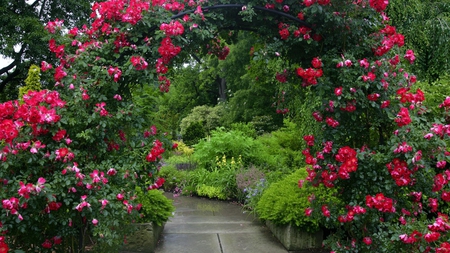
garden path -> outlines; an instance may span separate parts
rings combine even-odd
[[[242,252],[249,253],[288,253],[282,245],[271,233],[268,228],[252,215],[243,211],[241,206],[231,203],[200,198],[183,196],[175,197],[171,194],[166,194],[166,196],[174,200],[174,204],[176,208],[174,215],[166,224],[162,235],[156,249],[156,253],[238,253]]]

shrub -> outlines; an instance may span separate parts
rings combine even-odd
[[[253,117],[251,122],[250,122],[255,128],[258,135],[262,135],[262,134],[274,131],[279,128],[276,121],[275,123],[274,120],[272,116],[268,115],[264,115],[262,116],[255,116]],[[281,125],[281,121],[280,119],[280,124],[278,125]]]
[[[22,97],[30,91],[36,91],[41,90],[40,77],[40,72],[41,72],[40,68],[36,65],[32,64],[29,69],[27,78],[25,80],[25,86],[19,87],[19,99],[23,102]]]
[[[239,122],[237,123],[232,123],[230,129],[233,130],[242,132],[244,135],[250,137],[255,138],[257,137],[257,133],[255,128],[253,124],[249,122],[250,123],[245,123]]]
[[[185,144],[183,141],[176,141],[177,147],[175,151],[176,156],[177,155],[190,157],[193,154],[194,150],[194,149]]]
[[[248,168],[246,169],[242,168],[236,172],[236,182],[238,190],[239,190],[238,195],[238,200],[243,201],[246,195],[251,189],[256,188],[257,184],[261,182],[264,178],[265,177],[264,173],[252,165]],[[247,200],[249,199],[248,197]]]
[[[202,185],[197,186],[196,191],[199,196],[205,196],[209,198],[216,198],[222,200],[226,200],[227,198],[227,196],[223,189],[221,187],[205,185],[206,184],[202,184]]]
[[[200,141],[199,143],[195,145],[195,151],[193,155],[194,159],[198,162],[199,166],[205,168],[213,168],[216,157],[221,157],[224,155],[227,157],[237,157],[241,156],[244,165],[253,164],[259,165],[260,164],[264,164],[264,157],[259,156],[263,147],[252,138],[247,136],[242,132],[235,130],[227,131],[223,128],[219,128],[211,132],[211,137]]]
[[[427,99],[423,103],[429,110],[429,118],[431,119],[435,117],[440,117],[441,113],[439,106],[445,99],[450,93],[450,73],[441,77],[436,81],[432,83],[422,82],[417,83],[416,87],[421,89],[424,93]],[[446,119],[448,123],[450,120]]]
[[[302,133],[298,131],[298,126],[293,122],[285,119],[283,127],[269,134],[265,134],[257,138],[256,141],[261,144],[264,148],[264,152],[259,155],[266,157],[266,160],[272,159],[271,164],[277,164],[277,167],[297,168],[305,165],[302,153],[302,151],[306,146],[300,137]]]
[[[162,191],[156,190],[151,190],[144,193],[141,188],[136,188],[137,200],[142,204],[142,208],[141,212],[143,216],[142,217],[142,221],[147,222],[153,222],[160,226],[170,218],[175,210],[175,208],[173,205],[173,201],[164,196]]]
[[[191,146],[197,143],[203,138],[206,136],[205,130],[203,126],[203,122],[199,121],[190,124],[186,129],[184,134],[183,135],[183,142],[190,146]]]
[[[181,171],[176,169],[174,166],[170,165],[164,165],[166,166],[162,166],[159,172],[159,176],[165,179],[165,181],[163,187],[164,191],[172,192],[176,192],[178,189],[176,188],[181,188],[184,181],[186,181],[187,173],[186,171]]]
[[[180,126],[181,130],[181,133],[184,137],[188,130],[191,125],[199,122],[203,122],[202,126],[203,126],[206,133],[208,133],[221,125],[221,118],[224,113],[224,106],[218,106],[212,107],[205,105],[199,106],[193,108],[191,113],[187,116],[181,120]]]
[[[214,166],[208,170],[201,167],[189,172],[183,185],[182,182],[183,194],[190,194],[195,193],[200,196],[212,196],[221,199],[234,199],[238,198],[239,194],[236,183],[236,171],[243,166],[239,158],[236,163],[233,157],[228,161],[224,155],[221,159],[217,158]]]
[[[194,169],[197,167],[197,163],[191,157],[182,155],[176,155],[169,157],[165,162],[173,166],[179,170],[187,170]]]
[[[310,205],[309,199],[313,195],[315,196],[315,200],[325,204],[332,205],[339,202],[338,198],[334,196],[336,194],[336,190],[326,188],[322,186],[316,188],[305,184],[303,187],[299,188],[299,179],[304,179],[307,175],[306,169],[300,169],[281,180],[270,185],[264,192],[256,207],[256,212],[261,219],[271,221],[276,224],[292,224],[308,231],[311,232],[317,231],[321,225],[318,220],[313,217],[309,217],[305,215],[305,211]]]

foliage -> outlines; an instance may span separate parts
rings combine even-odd
[[[417,88],[421,89],[424,93],[426,97],[426,101],[423,101],[424,106],[428,109],[429,114],[427,116],[431,119],[437,117],[439,117],[441,113],[441,109],[439,107],[443,100],[445,100],[446,96],[450,95],[450,74],[444,74],[437,80],[431,83],[423,82],[418,82],[416,86]],[[445,120],[448,121],[448,119]]]
[[[249,63],[247,70],[240,78],[240,86],[233,85],[233,94],[229,99],[227,104],[228,112],[225,117],[227,122],[251,122],[259,135],[275,130],[281,126],[283,118],[275,109],[270,110],[269,107],[278,107],[274,95],[278,91],[276,76],[278,71],[283,64],[283,59],[275,59],[263,61],[254,61]],[[253,48],[249,48],[245,54],[251,54]]]
[[[239,122],[237,123],[232,123],[230,127],[229,126],[230,130],[234,130],[240,132],[241,132],[246,136],[253,138],[256,138],[257,136],[256,130],[253,125],[252,123],[245,123]]]
[[[227,156],[228,157],[242,157],[243,165],[253,164],[257,165],[265,163],[265,157],[260,156],[263,147],[252,138],[247,136],[242,132],[235,130],[227,131],[223,128],[219,128],[212,131],[211,136],[202,140],[194,146],[195,150],[193,157],[198,163],[200,167],[207,168],[212,168],[217,157]]]
[[[450,47],[448,43],[450,31],[450,3],[447,1],[423,1],[415,0],[406,2],[399,0],[391,0],[386,10],[388,15],[392,19],[392,23],[406,38],[405,43],[407,47],[413,49],[418,57],[416,64],[407,68],[418,74],[419,80],[425,81],[431,83],[437,80],[450,71],[450,64],[448,60],[445,56],[450,51]]]
[[[273,73],[264,77],[277,86],[276,107],[281,115],[289,115],[288,104],[304,91],[315,95],[311,105],[317,125],[312,131],[321,130],[320,136],[307,135],[303,137],[308,147],[303,152],[308,173],[307,180],[314,186],[322,185],[338,190],[340,201],[326,206],[313,200],[306,214],[322,218],[335,232],[327,242],[327,247],[336,252],[383,252],[386,245],[372,238],[385,233],[390,224],[406,221],[391,237],[401,241],[404,249],[416,248],[422,251],[441,251],[449,249],[447,218],[438,220],[437,213],[448,209],[443,203],[449,201],[447,164],[449,160],[446,144],[449,126],[443,122],[450,109],[450,99],[442,102],[443,117],[429,120],[423,115],[423,92],[414,88],[417,77],[407,71],[416,59],[414,51],[404,49],[404,36],[398,33],[385,13],[388,1],[378,0],[360,1],[328,0],[276,3],[253,0],[232,11],[225,9],[206,11],[208,2],[200,1],[185,5],[172,1],[140,1],[110,0],[93,5],[92,23],[80,29],[62,27],[62,22],[48,22],[46,27],[53,35],[48,47],[59,61],[54,68],[47,63],[41,63],[41,70],[50,72],[43,80],[55,87],[59,95],[45,91],[45,97],[61,97],[65,104],[57,99],[29,102],[34,116],[44,104],[51,113],[39,117],[13,116],[14,112],[27,113],[27,108],[16,108],[17,102],[11,102],[13,110],[2,110],[2,134],[2,161],[1,177],[8,181],[3,187],[2,232],[7,232],[2,239],[8,245],[59,251],[58,247],[47,249],[50,240],[60,242],[58,238],[84,238],[84,231],[92,233],[98,241],[111,245],[117,244],[121,237],[117,227],[130,222],[136,212],[132,200],[135,185],[160,186],[162,180],[148,179],[144,175],[156,176],[158,163],[162,153],[171,144],[162,144],[143,121],[143,112],[135,112],[130,86],[148,84],[157,86],[166,93],[171,85],[167,73],[174,63],[180,64],[192,53],[216,55],[220,59],[225,59],[230,49],[220,39],[232,39],[233,33],[218,34],[220,29],[232,27],[251,29],[260,35],[252,51],[253,61],[263,66],[276,62]],[[229,157],[241,155],[244,163],[264,164],[258,144],[241,133],[218,130],[211,133],[211,139],[199,143],[196,148],[206,155],[198,161],[204,163],[212,161],[216,155]],[[222,170],[210,166],[193,171],[188,181],[195,185],[207,185],[223,189],[236,189],[235,170]],[[119,175],[106,179],[115,183],[92,185],[103,172],[115,167]],[[51,138],[60,130],[66,130],[72,144]],[[42,212],[51,202],[64,203],[55,213]],[[409,231],[413,219],[427,235]],[[102,210],[100,204],[104,197],[111,203]],[[187,14],[178,20],[174,14],[179,12]],[[146,129],[148,138],[138,135]],[[37,156],[31,148],[42,149]],[[46,145],[37,147],[37,140]],[[229,3],[223,0],[212,4]],[[33,125],[37,118],[43,121]],[[278,11],[285,14],[273,16]],[[262,118],[268,114],[254,115]],[[70,218],[73,226],[67,226]]]
[[[302,155],[302,150],[307,147],[302,140],[297,137],[302,136],[310,133],[302,132],[298,125],[293,122],[288,120],[284,120],[284,126],[281,128],[268,134],[265,134],[257,138],[256,141],[260,143],[264,146],[264,156],[269,157],[274,157],[278,168],[284,167],[289,168],[297,168],[305,165]]]
[[[222,199],[237,199],[239,196],[239,191],[236,184],[236,173],[238,169],[242,167],[242,161],[239,157],[236,162],[233,156],[228,160],[225,155],[222,158],[216,157],[215,164],[211,165],[211,167],[207,169],[201,167],[189,172],[189,176],[186,178],[186,182],[182,186],[184,192],[193,190],[198,196],[213,196]]]
[[[177,155],[190,157],[193,154],[194,150],[195,149],[191,148],[187,145],[181,141],[176,141],[174,142],[177,146],[175,152]]]
[[[173,212],[175,211],[175,207],[173,205],[173,201],[164,196],[163,192],[158,190],[152,190],[144,192],[141,188],[136,188],[137,200],[142,206],[142,216],[141,220],[144,222],[151,222],[155,223],[160,226],[164,223],[171,217],[173,216]]]
[[[27,78],[25,80],[25,86],[19,88],[19,100],[22,100],[23,96],[29,92],[30,91],[37,91],[41,90],[40,77],[40,68],[36,65],[32,64],[29,69]]]
[[[313,198],[319,203],[332,207],[340,202],[338,197],[336,197],[337,193],[336,189],[328,189],[324,186],[318,187],[313,187],[309,185],[305,185],[299,188],[299,180],[303,181],[307,176],[307,171],[303,168],[298,170],[281,180],[270,185],[263,193],[256,207],[256,212],[261,219],[271,221],[276,224],[282,225],[287,224],[292,224],[309,232],[314,232],[318,230],[320,226],[324,226],[324,224],[320,224],[318,218],[306,216],[305,212],[310,205],[309,199]]]
[[[224,193],[224,189],[220,188],[222,187],[215,186],[211,186],[203,184],[199,185],[198,185],[196,189],[196,192],[198,196],[206,196],[209,198],[216,198],[220,200],[225,200],[227,199],[227,195]]]
[[[206,136],[206,132],[204,127],[204,123],[200,121],[196,121],[198,122],[192,122],[186,129],[184,134],[183,135],[183,142],[190,146],[197,144],[200,140]]]
[[[156,129],[151,129],[154,135],[135,135],[134,128],[131,136],[127,135],[123,126],[127,123],[139,129],[139,119],[125,119],[120,111],[116,113],[112,107],[108,113],[111,117],[101,117],[94,107],[85,107],[83,112],[79,107],[60,99],[73,95],[53,91],[43,90],[39,92],[29,91],[23,98],[23,104],[13,101],[1,104],[7,110],[2,110],[2,132],[9,131],[10,135],[2,135],[1,169],[0,176],[4,180],[1,196],[3,201],[2,230],[7,232],[9,245],[17,249],[27,248],[45,251],[48,248],[64,251],[83,251],[84,245],[83,237],[94,236],[97,247],[107,247],[119,244],[124,231],[113,229],[130,223],[139,215],[137,201],[133,200],[134,192],[130,187],[136,186],[153,188],[160,187],[161,181],[155,179],[157,173],[157,164],[167,145],[156,139]],[[46,121],[41,120],[37,113],[47,114]],[[91,127],[101,133],[96,135],[86,122],[94,123]],[[15,129],[7,124],[16,124],[23,127]],[[151,173],[155,175],[154,179],[146,176]],[[29,235],[29,228],[33,228],[33,235]],[[91,145],[91,140],[99,145]],[[25,115],[36,115],[34,118]],[[91,111],[91,114],[82,114]],[[13,121],[12,114],[16,115]]]
[[[204,128],[205,134],[209,134],[213,130],[221,125],[220,119],[223,114],[224,107],[220,106],[211,107],[203,105],[205,106],[198,106],[193,108],[191,113],[181,120],[180,129],[181,127],[181,133],[184,139],[186,134],[188,134],[188,129],[191,124],[200,122]]]
[[[250,209],[248,210],[253,210],[260,197],[262,192],[266,185],[265,182],[266,182],[264,172],[261,171],[253,165],[245,169],[243,168],[236,172],[236,183],[239,190],[238,200],[244,204],[245,208]]]
[[[1,97],[0,101],[4,101],[16,98],[17,92],[16,88],[23,85],[23,81],[26,77],[27,71],[33,63],[39,63],[43,60],[52,61],[55,59],[52,53],[48,51],[45,28],[43,24],[55,19],[64,20],[72,25],[76,24],[80,25],[88,19],[90,13],[91,1],[64,0],[58,1],[49,1],[37,0],[35,1],[2,1],[0,8],[0,20],[3,25],[0,28],[0,56],[7,57],[11,60],[10,64],[0,69],[0,89]],[[51,88],[52,84],[45,88]]]

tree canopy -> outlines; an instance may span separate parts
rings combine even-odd
[[[10,64],[0,69],[0,92],[3,97],[10,97],[16,90],[17,86],[21,85],[31,64],[37,64],[43,61],[47,61],[51,62],[55,59],[52,53],[48,49],[48,41],[45,39],[46,35],[44,24],[50,21],[60,20],[72,25],[81,25],[87,22],[90,13],[91,1],[61,0],[19,0],[15,1],[1,0],[0,7],[0,21],[2,25],[0,28],[0,56],[12,59]]]

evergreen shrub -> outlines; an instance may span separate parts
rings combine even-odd
[[[150,190],[145,193],[140,188],[136,188],[137,198],[142,205],[141,213],[143,214],[142,221],[147,222],[153,222],[160,226],[170,218],[175,210],[175,208],[173,205],[173,201],[164,196],[162,191],[156,190]]]
[[[183,135],[183,142],[188,145],[190,146],[194,145],[200,141],[200,140],[206,136],[204,127],[203,126],[203,122],[199,121],[190,124]]]

